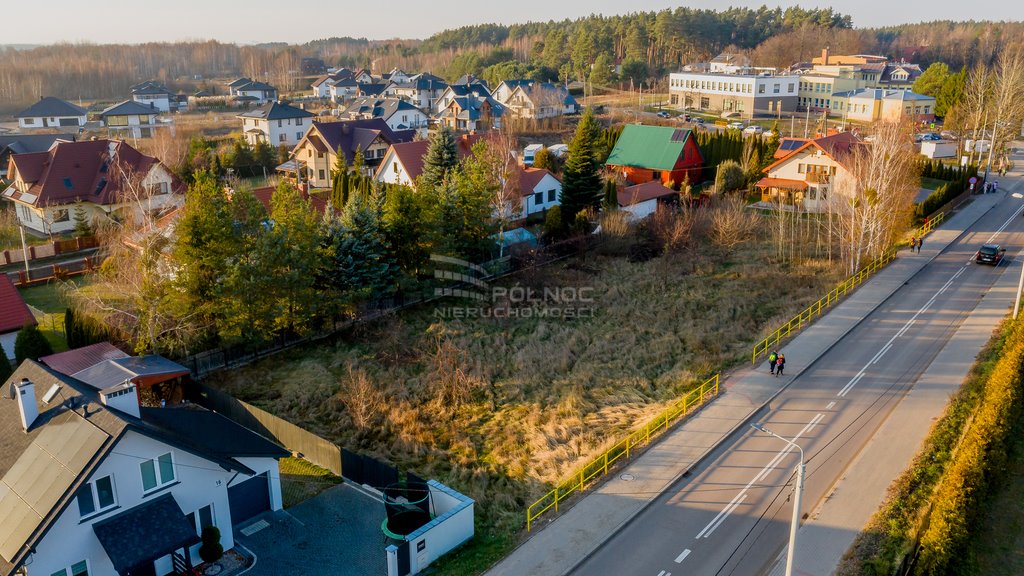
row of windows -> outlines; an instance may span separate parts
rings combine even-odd
[[[67,568],[63,568],[51,574],[51,576],[77,576],[87,576],[90,574],[87,560],[83,560],[76,563]]]
[[[816,174],[835,175],[837,170],[835,166],[798,163],[798,173],[805,174]]]
[[[671,87],[684,89],[704,91],[711,90],[733,93],[748,94],[753,93],[753,84],[718,81],[689,80],[679,79],[670,79],[670,83]],[[783,84],[777,82],[772,84],[772,94],[779,94],[782,92]],[[757,84],[757,94],[763,94],[767,93],[767,84]],[[794,93],[796,87],[795,83],[790,82],[787,86],[787,93]]]
[[[544,204],[544,192],[543,191],[539,192],[535,192],[533,196],[534,200],[535,206],[539,206]],[[547,202],[554,202],[556,199],[556,190],[552,189],[552,190],[547,191]]]

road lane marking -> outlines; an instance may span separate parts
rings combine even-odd
[[[753,485],[761,480],[783,458],[793,450],[792,446],[788,446],[776,454],[773,458],[717,515],[698,534],[695,539],[706,538],[714,528],[724,520],[724,516],[728,516],[746,497],[748,491]],[[818,413],[810,422],[801,429],[793,439],[794,442],[801,437],[811,428],[819,423],[824,417],[823,413]]]
[[[691,549],[684,549],[680,555],[675,558],[675,563],[680,563],[691,553]]]
[[[736,508],[743,503],[747,496],[745,492],[741,498],[722,511],[725,514],[719,514],[720,517],[714,525],[704,534],[703,538],[706,539],[721,525]]]
[[[873,363],[873,364],[878,362],[892,346],[892,342],[891,341],[885,345],[883,349],[879,352],[876,358]]]
[[[1003,225],[994,232],[985,243],[991,243],[999,233],[1003,231],[1009,224],[1012,221],[1024,210],[1024,205],[1022,205],[1009,217]]]
[[[826,407],[826,410],[831,410],[836,403],[835,401],[831,401]]]

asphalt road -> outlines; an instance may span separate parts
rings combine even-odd
[[[812,511],[902,397],[912,386],[1006,268],[974,264],[973,255],[983,242],[997,242],[1007,248],[1007,255],[1017,254],[1024,245],[1024,202],[1007,197],[790,384],[758,417],[767,428],[784,437],[795,439],[806,451],[807,471],[802,513]],[[711,456],[663,494],[571,573],[579,575],[727,575],[748,576],[768,572],[787,544],[792,509],[790,499],[798,457],[783,441],[746,428],[727,440]],[[784,350],[791,371],[800,360],[799,350]]]

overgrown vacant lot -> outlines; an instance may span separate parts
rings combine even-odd
[[[524,507],[626,430],[645,421],[704,378],[749,357],[750,346],[767,328],[785,320],[816,299],[841,278],[826,262],[771,265],[763,236],[755,234],[731,251],[704,246],[635,263],[623,256],[632,240],[620,240],[619,249],[607,249],[516,276],[505,285],[593,288],[593,317],[570,320],[527,318],[438,319],[433,304],[402,313],[327,344],[289,352],[214,379],[213,384],[353,450],[374,454],[402,467],[452,485],[477,500],[478,538],[506,538],[522,525]]]

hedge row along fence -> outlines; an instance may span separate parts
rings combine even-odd
[[[961,194],[968,190],[970,184],[968,179],[977,174],[977,166],[973,165],[962,168],[929,162],[924,164],[921,176],[948,181],[936,189],[922,202],[915,206],[915,217],[921,219],[932,214]],[[975,186],[981,186],[980,182]]]
[[[1008,320],[982,353],[965,383],[952,399],[943,416],[936,424],[912,464],[891,486],[886,501],[863,532],[859,535],[837,571],[840,576],[908,574],[937,575],[965,573],[963,564],[970,556],[966,551],[973,526],[981,526],[980,507],[998,481],[1007,459],[1008,438],[1014,421],[1021,415],[1021,370],[1024,366],[1024,321],[1012,323]]]

